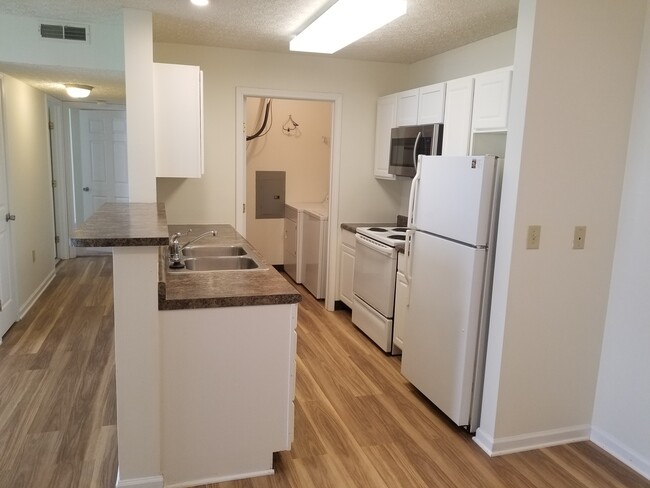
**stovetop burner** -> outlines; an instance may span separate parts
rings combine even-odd
[[[374,226],[376,227],[361,227],[357,228],[357,233],[365,236],[392,247],[403,247],[405,240],[405,235],[407,228],[403,227],[391,227],[393,226],[380,227]]]

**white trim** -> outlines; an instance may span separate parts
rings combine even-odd
[[[591,429],[589,425],[581,425],[571,427],[506,437],[495,439],[479,428],[473,440],[491,457],[548,447],[558,445],[589,440],[590,438]]]
[[[179,483],[165,485],[165,488],[188,488],[198,486],[208,485],[216,483],[239,480],[271,475],[275,474],[273,469],[266,470],[234,475],[224,476],[187,481]]]
[[[57,250],[57,257],[63,259],[69,259],[70,255],[68,215],[67,183],[65,151],[65,126],[63,114],[64,109],[62,102],[55,98],[47,95],[47,104],[49,121],[54,124],[54,133],[49,129],[48,136],[50,140],[51,148],[52,179],[57,181],[57,185],[53,190],[55,206],[55,212],[54,219],[57,233],[59,237],[59,242],[56,246]]]
[[[342,95],[336,93],[312,92],[236,87],[236,193],[235,214],[236,230],[246,238],[246,222],[245,215],[241,210],[246,200],[246,151],[245,128],[245,97],[326,101],[333,102],[332,119],[332,128],[330,176],[329,212],[327,275],[325,306],[327,310],[333,311],[336,297],[336,271],[339,231],[339,187],[341,156],[342,97]]]
[[[19,311],[19,320],[22,320],[36,302],[54,279],[56,275],[55,268],[50,273],[45,279],[20,308]]]
[[[617,439],[612,436],[608,433],[596,427],[592,427],[591,432],[591,441],[600,447],[608,453],[641,475],[650,480],[650,460],[634,450],[623,444]]]
[[[134,478],[125,480],[121,480],[119,474],[119,468],[118,473],[116,484],[116,488],[136,487],[141,488],[164,488],[164,480],[162,476],[153,476],[141,478]]]

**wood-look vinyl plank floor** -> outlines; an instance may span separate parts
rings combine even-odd
[[[467,434],[456,427],[400,375],[400,358],[387,356],[351,324],[349,311],[329,312],[302,287],[297,285],[304,298],[299,307],[295,421],[295,438],[291,450],[274,455],[275,475],[208,485],[202,488],[543,488],[650,488],[650,483],[593,444],[584,442],[489,459]],[[0,347],[0,488],[114,488],[117,469],[117,451],[111,257],[82,257],[59,264],[56,278],[25,318],[6,334]]]

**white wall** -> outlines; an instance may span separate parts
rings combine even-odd
[[[247,240],[260,251],[269,264],[283,264],[284,228],[284,219],[256,219],[256,171],[284,171],[286,175],[286,202],[322,202],[329,194],[331,147],[332,102],[273,99],[268,119],[272,122],[270,130],[264,135],[247,143],[246,177],[247,181],[247,220],[246,224]],[[251,97],[246,99],[247,125],[247,134],[251,135],[258,130],[264,117],[265,99]],[[283,129],[283,125],[287,123],[289,114],[299,126],[287,134]]]
[[[516,34],[517,29],[510,30],[415,63],[408,67],[408,85],[404,89],[413,88],[463,77],[511,65],[513,61]]]
[[[51,170],[46,95],[11,77],[4,76],[3,81],[4,89],[6,156],[10,181],[9,194],[11,212],[16,215],[16,221],[12,223],[18,290],[19,316],[23,315],[26,307],[31,306],[32,301],[53,276],[55,263],[54,220],[51,180]]]
[[[522,0],[520,5],[508,139],[489,340],[483,413],[477,439],[486,450],[498,453],[589,437],[604,325],[635,80],[643,22],[643,1],[575,0],[571,2]],[[525,250],[526,228],[534,223],[542,226],[540,250]],[[577,225],[588,226],[585,250],[572,250],[573,228]]]
[[[340,192],[340,220],[349,222],[363,220],[378,221],[393,220],[399,204],[400,188],[392,182],[376,180],[373,176],[373,158],[376,100],[381,94],[399,90],[403,80],[403,71],[393,64],[353,61],[298,54],[283,54],[169,44],[154,44],[154,61],[200,65],[204,73],[205,145],[205,174],[200,180],[158,179],[158,200],[166,203],[169,223],[235,223],[235,87],[259,88],[303,92],[320,92],[342,94],[342,126]]]
[[[650,303],[647,298],[650,287],[650,261],[647,257],[648,249],[646,244],[650,238],[650,192],[650,141],[648,137],[650,130],[650,6],[646,6],[645,33],[640,61],[628,151],[616,247],[593,420],[593,440],[650,478],[650,423],[648,413],[650,409],[650,355],[647,350],[650,343]]]
[[[46,66],[81,68],[123,72],[124,66],[123,33],[121,19],[117,18],[114,22],[82,24],[88,29],[90,42],[70,41],[42,39],[39,32],[39,26],[42,21],[56,23],[50,19],[46,19],[0,14],[0,60],[13,63]]]

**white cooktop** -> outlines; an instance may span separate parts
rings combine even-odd
[[[373,227],[359,227],[355,230],[360,234],[392,247],[404,247],[407,227],[388,226],[384,227],[375,226]]]

